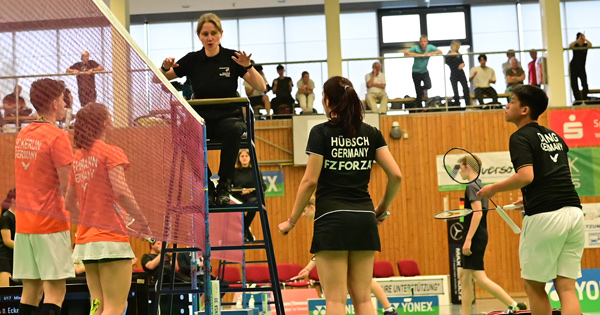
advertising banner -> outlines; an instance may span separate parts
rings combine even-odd
[[[563,138],[569,147],[579,147],[600,146],[600,109],[587,109],[583,110],[555,110],[549,112],[550,128],[553,130]]]

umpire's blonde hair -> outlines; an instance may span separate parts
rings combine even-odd
[[[197,29],[196,30],[197,34],[200,34],[203,24],[207,23],[208,22],[212,23],[217,29],[220,33],[223,33],[221,22],[220,18],[215,14],[213,13],[206,13],[201,16],[198,21]]]

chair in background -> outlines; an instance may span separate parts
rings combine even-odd
[[[241,288],[242,286],[241,280],[242,282],[241,272],[239,268],[235,266],[228,265],[224,265],[223,274],[221,275],[222,277],[222,281],[226,283],[229,287],[232,287]]]
[[[398,263],[398,268],[400,276],[404,276],[408,277],[417,276],[421,274],[417,263],[415,260],[399,260]]]
[[[259,286],[265,286],[270,285],[271,277],[270,278],[269,268],[267,265],[263,265],[248,264],[246,267],[246,279],[248,283],[253,283]]]
[[[393,277],[394,275],[394,269],[392,264],[388,261],[374,261],[373,273],[373,277],[376,278],[384,278]]]
[[[302,269],[301,265],[295,264],[277,264],[277,268],[280,282],[284,289],[286,286],[295,287],[305,287],[310,286],[310,281],[295,280],[297,281],[288,281],[292,278],[299,274]]]

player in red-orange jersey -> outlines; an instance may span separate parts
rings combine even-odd
[[[41,314],[60,314],[66,290],[66,278],[75,277],[71,254],[71,248],[69,214],[65,209],[63,196],[66,190],[70,165],[73,159],[71,142],[67,133],[56,126],[56,122],[64,117],[64,84],[55,80],[45,78],[33,82],[30,91],[30,99],[40,118],[22,129],[17,136],[15,148],[15,181],[18,194],[16,201],[16,230],[14,254],[14,270],[13,277],[23,281],[23,291],[18,314],[34,314],[44,294],[44,303],[41,308]]]
[[[85,266],[87,282],[93,303],[91,314],[122,314],[126,310],[127,300],[131,282],[131,259],[135,257],[126,233],[134,228],[141,232],[148,232],[148,224],[126,182],[125,171],[130,164],[122,149],[105,142],[107,135],[113,129],[111,116],[106,106],[96,103],[90,103],[78,111],[74,129],[74,144],[78,150],[75,155],[71,170],[66,200],[69,209],[79,209],[80,214],[73,259],[82,260]]]

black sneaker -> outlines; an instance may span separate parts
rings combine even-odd
[[[231,184],[227,181],[222,182],[220,181],[216,189],[217,195],[216,200],[216,204],[219,205],[228,205],[230,204]]]
[[[518,309],[521,310],[527,310],[527,305],[523,302],[519,302],[517,305]]]
[[[256,241],[255,240],[255,238],[251,231],[249,227],[244,230],[244,241],[247,243]]]
[[[216,189],[213,181],[209,179],[208,182],[208,200],[209,206],[216,206],[216,201],[217,191]]]

